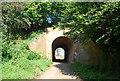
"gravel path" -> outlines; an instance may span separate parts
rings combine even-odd
[[[74,72],[71,70],[70,66],[66,63],[64,63],[54,62],[52,66],[48,68],[48,70],[44,73],[36,77],[38,78],[35,79],[78,79]],[[80,79],[76,81],[82,81]]]

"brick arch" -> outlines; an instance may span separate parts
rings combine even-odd
[[[67,37],[61,36],[59,37],[57,37],[52,43],[52,61],[55,62],[63,61],[64,62],[68,62],[69,61],[70,53],[71,55],[72,44],[71,40]],[[65,51],[65,59],[63,60],[55,59],[55,50],[60,47],[63,48]]]

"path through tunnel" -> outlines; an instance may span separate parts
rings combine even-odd
[[[52,46],[52,61],[55,62],[68,62],[69,61],[70,53],[71,55],[72,44],[71,40],[69,38],[62,36],[57,38],[53,41]],[[56,55],[55,51],[57,51],[55,50],[59,48],[62,48],[63,49],[65,54],[64,55],[64,59],[56,59],[55,55]]]

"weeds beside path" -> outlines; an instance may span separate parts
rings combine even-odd
[[[7,41],[4,42],[2,46],[3,46],[2,55],[2,79],[33,79],[40,73],[44,72],[48,66],[49,67],[52,63],[52,62],[46,59],[46,56],[41,54],[41,52],[32,51],[27,49],[28,44],[36,38],[41,34],[44,33],[40,30],[36,31],[38,32],[33,32],[27,35],[25,40],[21,41],[19,39],[17,40],[11,40],[10,44],[9,42],[8,44]]]

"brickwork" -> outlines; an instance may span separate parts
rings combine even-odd
[[[69,56],[68,54],[69,62],[78,62],[88,64],[97,65],[99,58],[98,60],[99,55],[103,53],[99,47],[98,49],[98,46],[92,41],[91,40],[88,44],[84,44],[79,42],[72,44],[72,45],[69,52],[70,52]],[[28,46],[30,50],[39,51],[40,51],[48,57],[48,59],[52,60],[52,45],[54,40],[60,37],[65,37],[63,33],[64,31],[57,28],[53,29],[55,28],[48,28],[46,33],[45,33],[41,35],[35,40],[28,45],[30,46]],[[67,40],[60,40],[56,42],[60,43],[61,42],[65,42],[66,44],[64,44],[69,46],[69,44],[67,44],[68,42],[65,41]],[[69,31],[68,29],[67,31]]]

